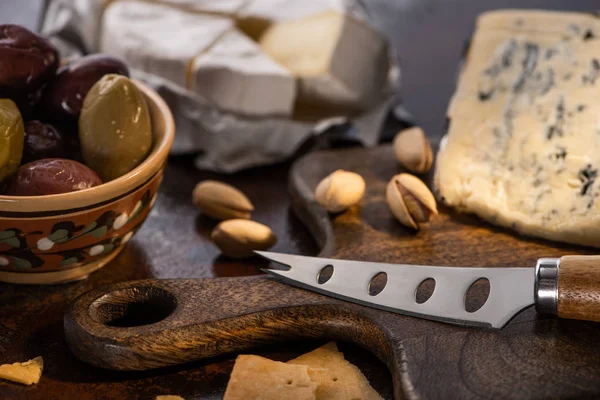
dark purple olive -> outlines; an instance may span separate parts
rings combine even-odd
[[[0,25],[0,98],[11,98],[21,107],[25,108],[22,113],[27,114],[29,109],[40,97],[42,85],[52,78],[55,74],[59,64],[59,57],[56,48],[46,39],[37,35],[22,26],[10,25]]]
[[[21,166],[16,173],[6,180],[5,194],[12,196],[35,196],[65,193],[87,189],[102,184],[101,180],[95,172],[88,167],[75,161],[71,160],[55,158],[34,161]]]
[[[127,66],[120,60],[110,56],[102,54],[94,54],[79,59],[70,64],[60,68],[56,76],[45,89],[41,100],[40,105],[45,116],[53,120],[62,120],[66,119],[75,120],[79,117],[84,99],[89,90],[99,79],[108,74],[116,74],[129,76],[129,72]]]
[[[25,132],[25,140],[23,156],[23,163],[26,163],[46,158],[62,158],[66,157],[65,142],[61,133],[52,125],[43,123],[37,120],[33,120],[26,123],[24,128]]]

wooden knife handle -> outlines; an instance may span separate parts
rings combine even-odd
[[[560,260],[558,279],[558,300],[557,313],[559,317],[563,318],[594,321],[600,322],[600,256],[563,256]]]
[[[75,355],[84,361],[100,367],[119,370],[143,370],[179,364],[229,353],[244,351],[256,346],[286,339],[306,337],[331,339],[351,342],[370,350],[382,360],[400,359],[386,329],[385,318],[392,318],[389,313],[367,310],[363,307],[285,285],[265,276],[208,279],[147,280],[121,283],[89,292],[80,296],[66,313],[64,321],[66,341]]]

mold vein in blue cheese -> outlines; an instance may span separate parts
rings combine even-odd
[[[350,110],[367,110],[377,99],[386,82],[389,69],[388,47],[385,38],[359,18],[334,10],[329,10],[298,19],[271,25],[260,39],[260,45],[269,56],[292,72],[299,80],[299,103],[338,107]]]
[[[296,95],[296,81],[290,72],[267,56],[255,42],[238,30],[234,29],[226,33],[212,46],[194,59],[188,78],[188,88],[202,95],[224,110],[254,116],[290,116],[293,112]]]
[[[435,183],[444,202],[460,211],[474,213],[486,220],[518,231],[524,234],[559,241],[600,247],[600,180],[598,176],[600,159],[600,19],[591,14],[519,10],[505,10],[486,13],[479,17],[457,87],[448,110],[449,126],[445,145],[438,155]]]
[[[213,16],[190,13],[167,6],[137,1],[122,1],[111,4],[104,13],[100,50],[122,58],[132,67],[165,78],[185,88],[187,71],[195,57],[210,47],[223,35],[234,28],[234,23],[231,19]]]

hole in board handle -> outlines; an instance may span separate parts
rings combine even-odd
[[[150,286],[142,286],[128,288],[108,293],[98,298],[90,305],[89,312],[91,317],[96,321],[107,326],[118,327],[132,327],[152,324],[160,321],[166,318],[174,312],[177,306],[177,302],[174,296],[169,292],[161,288]]]

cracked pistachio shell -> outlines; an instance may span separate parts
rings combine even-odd
[[[277,242],[277,238],[270,228],[262,224],[252,221],[244,219],[231,219],[220,223],[214,229],[211,234],[211,238],[224,255],[234,258],[245,258],[253,256],[253,251],[258,250],[268,250]]]
[[[22,117],[18,108],[12,100],[8,99],[0,99],[0,181],[12,174],[17,170],[21,162],[24,146],[24,125]]]
[[[317,186],[315,192],[315,197],[318,203],[329,212],[334,213],[342,212],[361,201],[365,191],[365,181],[359,174],[343,170],[337,170],[322,180]]]
[[[82,155],[86,164],[97,172],[104,182],[113,180],[131,171],[141,163],[150,152],[152,145],[152,133],[150,116],[145,99],[140,91],[130,79],[124,76],[113,74],[108,74],[95,83],[85,97],[79,121],[79,133]]]
[[[411,172],[421,174],[426,173],[431,167],[433,163],[433,153],[429,142],[423,130],[419,127],[413,127],[401,131],[396,134],[393,143],[393,148],[397,161],[404,167]]]
[[[241,191],[230,185],[221,182],[210,180],[206,180],[197,184],[193,192],[193,203],[207,215],[217,220],[240,219],[250,219],[254,207],[250,201]]]
[[[419,229],[418,223],[427,222],[432,214],[437,214],[437,205],[434,196],[425,184],[418,178],[409,174],[403,173],[393,177],[388,184],[386,192],[386,199],[393,214],[399,222],[408,227],[415,229]]]

